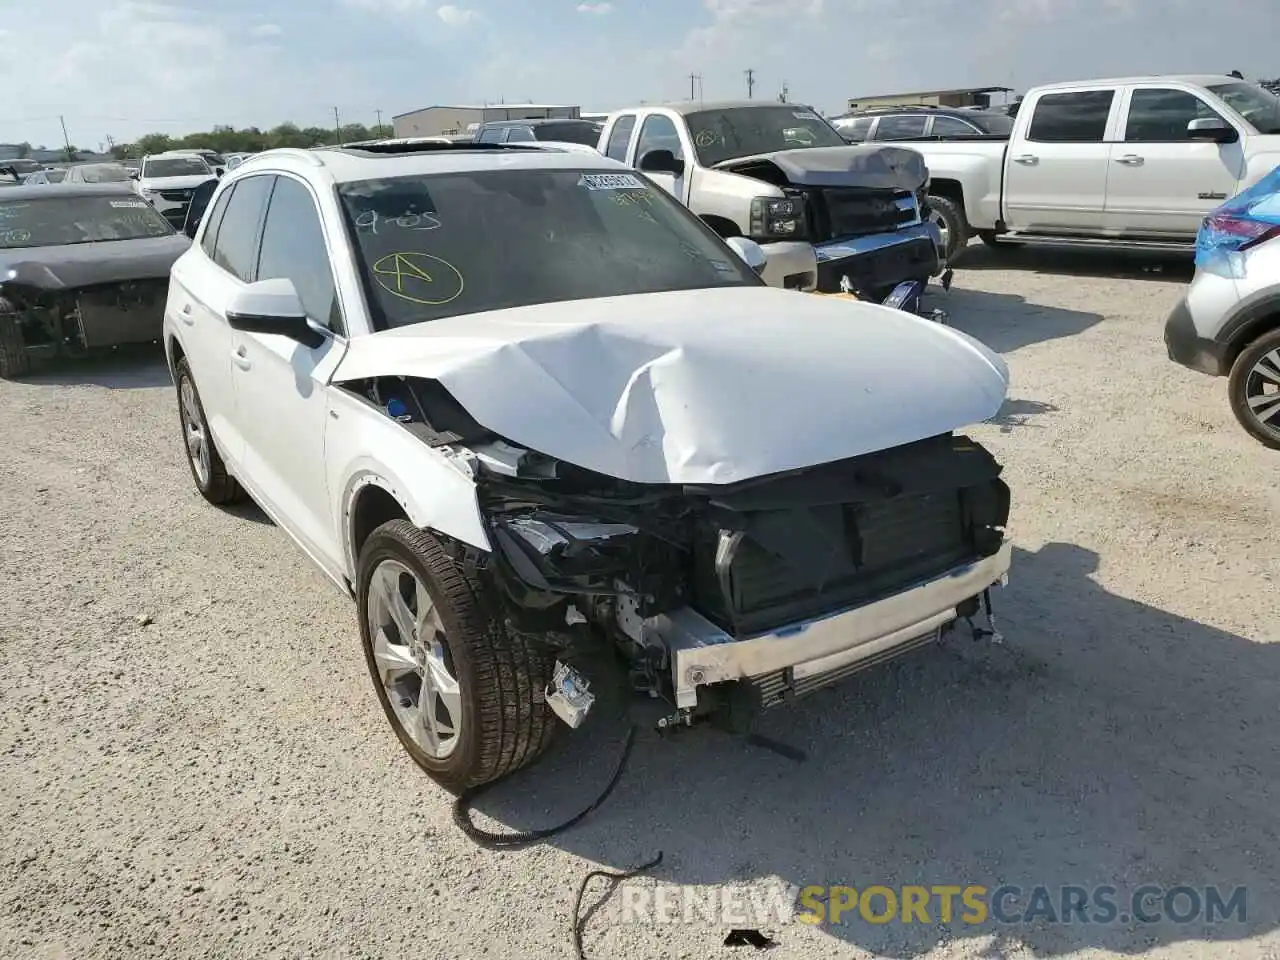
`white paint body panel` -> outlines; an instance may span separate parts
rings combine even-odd
[[[1228,76],[1167,76],[1056,84],[1033,88],[1023,101],[1009,141],[912,142],[911,146],[926,158],[934,184],[955,183],[962,190],[967,221],[974,230],[992,230],[1001,219],[1008,230],[1113,239],[1136,235],[1157,239],[1192,240],[1203,217],[1227,198],[1251,186],[1280,163],[1280,136],[1258,133],[1246,120],[1207,88],[1207,84],[1234,81]],[[1165,143],[1124,142],[1133,91],[1154,88],[1191,93],[1238,131],[1239,140],[1225,144],[1184,140]],[[1108,89],[1115,93],[1103,141],[1086,143],[1046,143],[1030,141],[1026,135],[1042,95]]]
[[[337,381],[398,374],[439,380],[478,422],[519,445],[616,478],[644,483],[724,484],[887,449],[987,419],[999,410],[1008,386],[1008,369],[1000,357],[965,334],[899,310],[760,287],[679,292],[540,305],[438,320],[356,339],[336,371]]]

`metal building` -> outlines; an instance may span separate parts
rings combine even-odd
[[[467,134],[480,124],[488,121],[534,119],[577,119],[580,114],[579,106],[536,104],[487,104],[477,106],[455,105],[434,105],[392,117],[394,136],[398,138],[411,137]]]
[[[994,86],[989,87],[923,91],[849,98],[848,111],[864,110],[883,107],[913,105],[951,107],[975,107],[986,108],[991,106],[991,93],[1012,93],[1012,88]]]

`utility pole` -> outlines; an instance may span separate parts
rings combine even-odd
[[[382,121],[381,119],[383,111],[380,109],[376,109],[375,112],[377,119],[377,130],[376,137],[381,138],[382,134]]]
[[[342,135],[338,107],[335,105],[333,109],[335,121],[335,130],[337,138],[336,145],[341,146],[342,144]]]
[[[752,99],[755,84],[754,69],[748,69],[744,71],[746,79],[748,95],[748,99]]]
[[[701,99],[700,93],[702,77],[700,74],[691,73],[687,76],[690,81],[690,100]]]
[[[787,99],[789,94],[789,88],[785,79],[782,83],[781,90],[778,98],[780,103],[788,103]]]
[[[60,114],[59,118],[64,138],[64,152],[69,163],[75,159],[72,155],[71,145],[67,131],[64,117]]]

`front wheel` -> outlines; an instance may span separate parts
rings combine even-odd
[[[1280,450],[1280,330],[1274,330],[1264,335],[1247,347],[1237,358],[1232,367],[1228,383],[1228,390],[1232,409],[1237,419],[1247,432],[1267,447]]]
[[[456,791],[494,780],[531,762],[550,744],[556,722],[542,694],[551,676],[554,658],[533,639],[513,633],[487,604],[484,585],[465,573],[434,537],[405,520],[392,520],[375,529],[361,549],[358,565],[356,594],[365,656],[378,699],[399,741],[414,761],[445,788]]]
[[[950,260],[967,244],[969,237],[969,228],[963,212],[955,202],[947,197],[930,195],[928,199],[929,209],[928,219],[938,227],[942,241],[940,252],[943,259]]]

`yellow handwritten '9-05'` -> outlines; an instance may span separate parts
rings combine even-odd
[[[797,919],[807,924],[840,923],[845,914],[855,914],[869,924],[884,924],[899,920],[903,923],[934,923],[936,919],[949,924],[956,914],[956,899],[965,908],[959,915],[960,922],[974,925],[983,923],[988,919],[987,889],[982,886],[935,885],[930,887],[915,885],[903,886],[900,891],[881,885],[872,885],[860,891],[850,886],[807,886],[802,889],[799,899],[802,910],[797,915]]]

